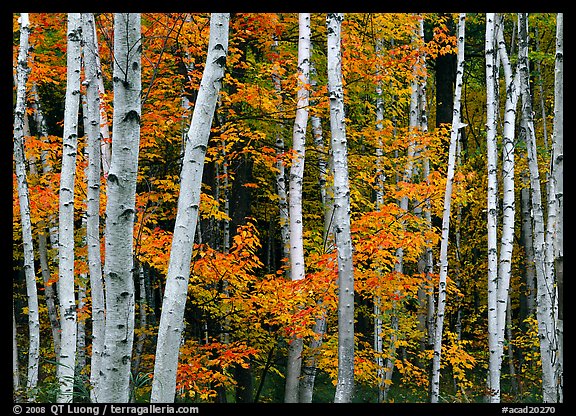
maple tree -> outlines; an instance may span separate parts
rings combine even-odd
[[[353,318],[349,318],[347,370],[353,373],[354,388],[340,397],[342,401],[399,402],[430,401],[431,383],[437,383],[438,401],[561,401],[555,384],[562,376],[562,365],[543,367],[562,346],[562,177],[561,13],[496,14],[499,30],[494,47],[503,69],[494,75],[496,97],[487,96],[485,55],[486,14],[467,13],[465,48],[457,48],[458,13],[346,13],[341,21],[340,48],[342,106],[339,119],[344,135],[332,138],[331,99],[337,95],[329,79],[328,39],[335,34],[324,13],[310,13],[309,80],[299,77],[299,13],[231,13],[227,46],[216,63],[223,71],[204,145],[197,195],[197,215],[181,268],[190,275],[181,282],[180,342],[172,343],[173,385],[160,401],[219,402],[284,402],[291,349],[297,343],[301,366],[292,376],[291,401],[333,402],[342,383],[338,302],[343,299],[338,266],[343,221],[349,220],[353,290]],[[102,343],[114,328],[113,284],[97,275],[109,276],[110,260],[119,250],[107,245],[108,234],[118,230],[107,207],[117,200],[110,191],[118,179],[117,147],[122,145],[119,116],[122,81],[114,14],[82,14],[80,104],[74,106],[79,121],[75,164],[67,160],[69,122],[64,118],[69,49],[63,13],[30,13],[28,57],[20,56],[20,41],[26,41],[25,14],[14,14],[14,117],[13,231],[14,383],[16,400],[56,401],[60,387],[70,401],[151,401],[163,367],[157,351],[162,318],[168,313],[173,243],[178,240],[182,174],[193,116],[202,110],[202,80],[208,64],[211,13],[141,13],[140,35],[126,59],[141,55],[128,69],[141,73],[141,91],[127,101],[139,104],[137,168],[134,172],[133,203],[122,207],[133,220],[121,234],[130,266],[124,269],[126,287],[118,290],[120,298],[128,294],[125,316],[134,331],[118,355]],[[489,180],[505,207],[520,203],[499,232],[503,282],[498,302],[508,305],[495,311],[489,294],[488,229],[490,215],[503,226],[508,211],[487,212]],[[60,374],[71,330],[64,332],[62,302],[72,294],[76,299],[74,331],[87,342],[74,343],[77,370]],[[452,120],[458,52],[463,53],[460,136],[455,140]],[[116,397],[104,396],[98,375],[104,366],[124,369]],[[504,125],[494,124],[494,177],[487,175],[487,102]],[[62,277],[60,226],[73,224],[67,239],[73,255],[72,280]],[[290,279],[296,253],[289,242],[291,220],[301,222],[301,278]],[[444,315],[443,331],[438,334],[440,379],[430,380],[436,312]],[[301,220],[288,209],[295,202],[290,175],[301,168]],[[349,188],[341,195],[338,166],[347,162]],[[66,176],[75,178],[68,203],[58,190]],[[512,118],[509,86],[517,86],[518,112]],[[295,127],[297,113],[308,112],[308,128]],[[546,335],[551,347],[541,340],[549,318],[559,325]],[[510,144],[514,144],[514,183],[510,175]],[[516,67],[517,80],[509,77],[506,57]],[[443,214],[450,223],[450,235],[442,235]],[[434,300],[446,289],[444,311]],[[451,182],[451,210],[443,211]],[[347,156],[334,153],[345,139]],[[343,198],[349,198],[350,210],[342,212]],[[331,26],[343,16],[331,16]],[[63,283],[75,289],[66,294]]]

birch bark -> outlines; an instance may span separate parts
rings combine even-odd
[[[190,271],[190,264],[198,215],[203,166],[218,96],[224,74],[228,43],[229,13],[212,13],[210,20],[210,35],[206,63],[185,145],[181,176],[180,194],[171,250],[158,336],[151,398],[151,402],[174,402],[176,389],[176,375],[179,348],[182,340],[183,321]]]
[[[310,38],[311,34],[310,21],[310,13],[299,13],[298,69],[298,83],[297,106],[293,134],[293,147],[294,155],[290,171],[289,192],[289,220],[290,262],[290,277],[292,281],[302,280],[305,276],[305,266],[303,242],[302,205],[302,188],[305,158],[305,141],[308,119],[310,56]],[[299,381],[302,361],[303,339],[295,335],[290,341],[288,352],[288,358],[284,402],[289,403],[298,402]]]
[[[28,13],[21,13],[19,21],[20,25],[20,42],[18,55],[16,105],[14,111],[14,153],[15,171],[17,179],[19,205],[20,209],[24,258],[24,269],[28,302],[28,325],[29,335],[27,389],[30,393],[28,399],[34,402],[34,393],[38,380],[40,337],[39,309],[34,262],[34,252],[29,197],[24,150],[24,120],[26,108],[26,85],[29,73],[28,60],[30,27]]]
[[[343,13],[328,13],[326,18],[327,28],[327,58],[328,92],[330,104],[330,120],[331,140],[334,168],[334,216],[335,238],[338,257],[338,375],[334,403],[348,403],[352,401],[354,390],[354,273],[352,258],[353,251],[350,228],[350,193],[348,177],[347,144],[345,121],[343,83],[342,85],[341,27],[344,17]]]
[[[436,404],[439,400],[440,382],[440,370],[444,316],[446,304],[446,292],[448,268],[448,245],[450,222],[450,212],[452,192],[452,187],[454,175],[457,143],[459,131],[463,126],[460,120],[460,115],[461,111],[460,106],[462,87],[462,80],[464,68],[465,26],[466,14],[462,12],[459,16],[457,42],[457,63],[456,82],[454,96],[454,103],[448,164],[442,223],[442,232],[440,252],[440,271],[436,321],[434,335],[434,349],[432,365],[431,396],[431,402]]]
[[[503,190],[502,211],[502,227],[499,256],[497,253],[498,268],[496,277],[491,277],[496,280],[490,284],[489,299],[490,305],[495,308],[495,312],[489,312],[491,317],[495,313],[496,321],[489,320],[489,345],[497,347],[490,350],[489,365],[489,402],[500,402],[500,387],[501,369],[504,351],[504,342],[506,322],[506,312],[508,304],[512,259],[514,233],[515,203],[514,161],[514,146],[516,115],[516,109],[519,96],[519,74],[517,70],[512,68],[506,47],[503,34],[503,22],[501,16],[495,15],[495,35],[500,61],[503,67],[506,87],[506,96],[502,145],[502,184]],[[492,152],[496,152],[495,137],[489,136],[495,141],[491,147]],[[494,154],[492,153],[491,163],[495,163],[492,168],[497,169],[496,160],[492,160]],[[495,201],[497,195],[490,195]],[[492,223],[495,224],[496,219],[492,217]],[[490,216],[497,214],[489,211]],[[494,103],[495,111],[498,104]]]
[[[317,366],[318,352],[323,342],[323,338],[326,331],[326,314],[325,307],[320,300],[316,306],[321,309],[321,314],[316,320],[314,326],[314,337],[310,343],[309,349],[310,353],[306,358],[303,366],[301,370],[302,374],[299,386],[299,402],[306,403],[312,402]],[[327,190],[328,178],[326,154],[320,117],[316,115],[311,115],[311,125],[313,138],[315,147],[318,153],[319,184],[320,190],[321,200],[325,218],[331,214],[331,206]],[[310,64],[310,83],[313,91],[317,88],[316,72],[312,58]],[[330,232],[330,225],[329,221],[324,221],[323,242],[328,240]],[[317,105],[317,102],[311,100],[311,106]]]
[[[559,359],[557,380],[559,384],[558,389],[558,401],[563,403],[563,359],[564,355],[563,346],[563,229],[563,177],[564,173],[563,168],[563,55],[563,13],[557,13],[556,45],[554,99],[553,147],[553,163],[552,176],[554,184],[557,217],[554,232],[554,262],[558,294],[558,319],[557,323],[558,343],[558,355]]]
[[[81,21],[79,13],[69,13],[67,24],[67,79],[64,118],[63,149],[59,199],[59,270],[58,291],[60,303],[61,337],[61,351],[58,363],[58,378],[60,385],[60,390],[57,398],[57,402],[71,402],[73,393],[75,370],[77,333],[75,288],[74,281],[74,190],[76,171],[78,120],[80,97],[81,45]]]
[[[558,375],[558,341],[557,337],[558,301],[556,294],[557,289],[553,271],[550,266],[551,262],[546,258],[550,251],[546,248],[545,233],[545,225],[537,157],[536,139],[532,113],[531,96],[529,79],[528,56],[528,18],[526,13],[519,13],[519,65],[522,107],[523,129],[526,139],[531,188],[533,220],[533,243],[537,290],[536,303],[536,316],[538,322],[542,368],[542,378],[543,402],[558,402],[558,388],[559,384]]]
[[[497,197],[498,193],[497,174],[496,115],[497,110],[496,91],[496,85],[497,79],[495,74],[496,68],[496,21],[497,17],[495,13],[486,13],[486,22],[485,52],[486,60],[487,108],[487,167],[488,177],[487,200],[488,274],[488,334],[490,361],[489,375],[487,380],[488,394],[488,400],[492,401],[499,396],[499,375],[497,363],[498,347],[497,343],[498,337],[497,312],[498,255],[497,250]]]
[[[106,292],[105,302],[106,306],[105,337],[99,384],[98,400],[102,402],[121,403],[128,403],[131,357],[134,331],[133,231],[134,227],[136,182],[137,174],[140,136],[141,92],[141,38],[140,13],[115,13],[114,18],[114,69],[113,73],[114,91],[113,136],[111,166],[108,174],[105,231],[105,262],[104,273]]]
[[[90,371],[91,397],[92,402],[98,402],[97,392],[100,391],[99,384],[102,353],[104,349],[105,319],[104,289],[102,277],[102,267],[100,247],[100,194],[101,182],[100,178],[101,150],[101,125],[99,82],[101,78],[95,34],[95,25],[93,13],[82,13],[84,49],[83,48],[86,91],[86,149],[88,161],[87,174],[86,242],[87,246],[87,258],[90,277],[92,325],[92,347]]]

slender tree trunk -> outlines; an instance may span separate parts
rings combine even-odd
[[[558,319],[557,323],[558,351],[559,362],[557,367],[558,371],[556,378],[558,381],[558,401],[563,403],[563,359],[564,355],[563,346],[563,217],[563,123],[563,13],[557,13],[556,47],[554,99],[553,149],[552,176],[554,185],[556,204],[556,213],[557,217],[554,232],[554,252],[553,256],[556,275],[556,280],[558,295]]]
[[[77,386],[81,384],[81,379],[79,378],[81,371],[85,368],[87,363],[86,356],[86,330],[85,319],[77,318],[77,354],[75,366],[76,382]],[[77,296],[78,310],[82,310],[86,304],[86,286],[85,281],[87,276],[83,273],[78,280],[78,285]]]
[[[67,68],[67,80],[65,104],[62,167],[60,180],[59,221],[59,271],[58,290],[60,303],[61,335],[61,350],[58,368],[58,376],[60,387],[58,402],[72,402],[75,371],[77,332],[77,320],[74,277],[74,188],[76,172],[77,143],[80,90],[81,52],[81,21],[79,13],[69,13],[68,17]]]
[[[87,20],[84,24],[86,30],[91,30],[93,34],[83,33],[85,39],[85,43],[84,47],[88,49],[92,54],[91,59],[95,59],[96,77],[99,99],[100,124],[99,122],[100,140],[99,142],[101,155],[101,165],[102,173],[106,179],[110,168],[111,160],[111,142],[108,119],[106,109],[103,102],[105,94],[104,81],[102,74],[98,39],[94,15],[93,13],[83,13]]]
[[[542,375],[543,401],[547,403],[558,401],[558,351],[557,327],[558,309],[554,271],[550,266],[551,262],[547,258],[548,251],[546,246],[545,235],[545,226],[540,183],[540,178],[537,161],[536,140],[533,120],[529,79],[528,56],[528,18],[526,13],[519,13],[519,66],[521,86],[523,127],[526,139],[532,196],[534,255],[537,282],[536,313],[539,329]],[[549,212],[548,215],[556,215]]]
[[[147,323],[147,308],[148,308],[145,290],[145,275],[143,265],[139,261],[137,266],[138,286],[138,302],[139,324],[139,332],[137,337],[134,355],[132,373],[134,377],[137,376],[140,370],[140,365],[146,337]]]
[[[106,247],[104,272],[106,292],[105,302],[106,306],[105,337],[99,384],[98,400],[102,402],[126,403],[129,399],[129,382],[134,329],[133,235],[135,209],[135,198],[140,136],[141,95],[141,38],[140,13],[115,13],[114,18],[114,103],[112,157],[108,175],[105,232]]]
[[[507,343],[508,365],[508,369],[510,377],[511,389],[514,395],[518,395],[519,391],[518,381],[516,371],[514,360],[514,350],[512,340],[513,340],[512,325],[513,325],[512,318],[512,314],[511,307],[506,308],[506,337],[508,341]],[[511,304],[510,294],[508,300],[508,305],[512,305]]]
[[[26,85],[29,73],[28,62],[30,25],[28,13],[20,13],[20,43],[18,56],[16,106],[14,112],[14,152],[15,170],[17,181],[22,233],[24,260],[24,271],[26,278],[26,283],[28,303],[28,322],[29,338],[27,384],[27,390],[29,394],[28,400],[32,402],[35,398],[34,393],[38,380],[40,337],[39,309],[34,262],[34,251],[27,179],[24,150],[24,119],[26,108]]]
[[[536,311],[535,298],[536,289],[535,286],[535,267],[534,260],[533,239],[530,194],[529,182],[520,192],[521,205],[522,227],[522,242],[525,252],[525,269],[526,291],[526,315],[530,316],[534,315]]]
[[[293,133],[293,145],[294,155],[290,171],[289,192],[289,219],[290,229],[289,233],[290,249],[290,277],[292,281],[305,279],[305,267],[303,241],[302,202],[302,187],[305,158],[305,141],[308,119],[310,56],[310,13],[299,13],[298,69],[298,83],[299,87],[297,101],[297,107]],[[302,359],[303,343],[302,338],[296,335],[289,342],[284,403],[298,403],[298,393]]]
[[[19,391],[21,387],[20,376],[19,362],[18,355],[17,330],[15,315],[14,304],[13,305],[12,311],[13,321],[13,330],[12,334],[13,346],[13,393],[14,401],[18,401],[17,398]]]
[[[171,250],[158,337],[151,398],[151,402],[173,402],[175,397],[178,354],[182,338],[183,322],[190,270],[190,264],[198,215],[203,167],[213,118],[225,68],[225,63],[228,46],[228,31],[230,14],[226,13],[213,13],[210,19],[210,35],[206,63],[186,141],[181,176],[181,183],[176,220]]]
[[[277,159],[276,166],[277,170],[276,177],[276,186],[279,199],[278,203],[279,211],[279,221],[282,259],[288,258],[290,249],[288,199],[286,185],[286,181],[285,164],[283,158],[285,152],[285,148],[282,125],[278,123],[277,127],[275,144]],[[275,90],[279,97],[282,91],[280,78],[276,71],[272,75]],[[276,39],[274,48],[277,44]],[[282,106],[279,111],[283,110]]]
[[[511,272],[514,230],[515,206],[514,161],[514,145],[516,114],[516,110],[519,94],[519,75],[517,70],[513,71],[507,52],[503,34],[503,22],[501,16],[494,15],[496,30],[494,35],[497,40],[499,57],[504,70],[506,90],[506,98],[504,118],[502,156],[503,210],[502,230],[499,256],[495,247],[490,246],[492,256],[496,256],[497,267],[496,276],[489,277],[489,314],[491,318],[489,322],[489,343],[490,347],[489,366],[489,402],[500,402],[500,383],[502,362],[504,353],[505,330]],[[497,196],[496,181],[497,162],[495,158],[497,152],[495,135],[491,135],[487,138],[491,140],[489,159],[489,177],[495,188],[489,188],[489,218],[494,229],[490,228],[490,233],[496,233],[496,200]],[[490,244],[495,244],[495,234],[491,234]],[[497,113],[497,103],[493,103],[490,107]],[[494,42],[489,46],[494,46]]]
[[[488,400],[498,402],[500,391],[500,375],[497,357],[498,353],[497,296],[498,272],[497,267],[498,263],[497,242],[497,158],[496,135],[496,115],[497,111],[496,90],[497,79],[495,74],[496,68],[496,22],[497,16],[493,13],[486,13],[486,32],[485,45],[486,67],[487,101],[487,154],[488,186],[487,195],[488,270],[488,329],[489,351],[490,356],[488,378]]]
[[[352,245],[350,229],[350,196],[348,176],[347,143],[345,124],[344,99],[341,66],[342,62],[341,51],[341,25],[345,15],[341,13],[328,13],[326,18],[327,26],[327,45],[328,49],[327,58],[328,92],[330,103],[330,119],[331,139],[334,167],[334,220],[336,245],[338,256],[338,375],[334,403],[351,403],[354,392],[354,273],[352,258]]]
[[[457,57],[457,64],[456,83],[454,97],[454,104],[450,143],[446,185],[444,200],[440,254],[440,267],[439,286],[435,332],[433,361],[432,362],[431,399],[432,404],[439,402],[440,384],[440,370],[442,341],[444,318],[446,303],[446,292],[448,268],[448,244],[450,220],[450,211],[452,192],[452,187],[455,167],[456,151],[458,136],[460,128],[464,127],[460,120],[460,105],[464,67],[465,26],[466,14],[462,12],[459,16],[457,43],[458,52]]]
[[[378,403],[384,402],[385,381],[385,377],[383,351],[383,335],[382,330],[383,326],[382,317],[381,304],[382,300],[380,296],[375,296],[373,302],[374,326],[373,345],[376,356],[375,360],[377,368],[378,392]],[[376,204],[376,210],[380,211],[383,207],[384,203],[384,184],[385,178],[383,172],[383,144],[381,135],[379,135],[376,150],[376,166],[378,174],[375,194]],[[376,89],[377,98],[376,99],[376,128],[379,133],[383,130],[384,111],[384,101],[382,95],[382,86],[380,81]],[[376,55],[381,54],[382,44],[382,40],[377,38],[376,45]],[[377,69],[379,75],[381,70]]]
[[[321,310],[321,314],[316,320],[314,326],[314,337],[309,346],[310,351],[309,356],[305,357],[304,365],[301,370],[302,374],[299,386],[299,402],[306,403],[311,403],[313,398],[313,393],[317,368],[317,364],[318,352],[323,342],[323,338],[326,331],[326,311],[320,300],[316,306]],[[311,122],[312,134],[316,150],[318,154],[318,165],[319,173],[318,184],[320,188],[321,201],[324,212],[324,216],[327,216],[331,205],[328,200],[329,197],[327,192],[328,176],[327,168],[328,162],[325,156],[326,152],[323,136],[321,122],[320,118],[316,115],[311,115]],[[316,72],[312,59],[310,65],[311,80],[310,83],[313,90],[317,89]],[[325,242],[330,232],[329,227],[329,222],[325,221],[323,233],[323,239]],[[316,103],[315,101],[310,103],[313,107]]]
[[[104,289],[102,277],[102,267],[100,247],[100,194],[101,182],[100,178],[101,150],[101,132],[100,95],[98,87],[101,74],[99,67],[98,53],[94,37],[95,29],[94,17],[92,13],[82,13],[84,48],[84,58],[86,93],[86,114],[87,122],[85,123],[86,149],[88,161],[87,175],[86,241],[91,294],[92,344],[90,375],[91,393],[91,402],[99,402],[97,394],[100,390],[99,384],[102,355],[104,349],[105,329],[105,318]]]

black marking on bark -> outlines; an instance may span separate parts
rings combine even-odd
[[[224,55],[215,59],[214,62],[222,68],[224,68],[226,64],[226,56]]]
[[[127,112],[123,119],[123,123],[124,122],[134,121],[138,123],[140,122],[140,115],[134,110],[129,110],[131,111]]]
[[[112,182],[116,184],[118,184],[118,178],[116,174],[109,172],[107,178],[108,182]]]

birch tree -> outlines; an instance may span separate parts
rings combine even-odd
[[[464,68],[465,27],[466,13],[459,13],[457,44],[457,66],[453,113],[447,173],[442,222],[442,231],[440,251],[440,270],[436,320],[434,335],[434,349],[432,363],[431,388],[431,402],[436,404],[439,400],[440,380],[440,370],[444,316],[446,304],[446,292],[448,269],[448,245],[450,225],[450,213],[453,181],[455,168],[456,150],[459,131],[464,126],[461,122],[460,117],[461,111],[460,106],[462,87],[462,81]]]
[[[354,390],[354,272],[352,258],[353,251],[350,228],[350,192],[348,176],[348,155],[345,123],[344,98],[341,66],[342,62],[341,49],[341,25],[345,15],[341,13],[328,13],[326,18],[327,30],[327,58],[328,92],[330,108],[330,119],[331,141],[334,169],[334,216],[335,238],[338,261],[338,373],[334,403],[348,403],[352,401]]]
[[[104,344],[105,319],[104,290],[102,278],[102,268],[100,246],[100,189],[101,185],[100,174],[101,155],[100,157],[101,126],[99,82],[101,75],[99,68],[98,53],[94,36],[95,30],[94,17],[92,13],[83,13],[82,16],[84,48],[83,49],[86,91],[86,151],[88,160],[87,175],[86,243],[87,247],[87,256],[90,278],[92,325],[92,347],[90,371],[91,397],[92,402],[98,402],[99,382],[101,363]]]
[[[563,217],[563,140],[563,21],[563,13],[557,13],[556,47],[555,68],[554,99],[553,149],[552,175],[551,176],[554,183],[554,187],[556,204],[556,213],[557,217],[554,232],[554,264],[556,273],[556,277],[558,296],[558,318],[557,322],[558,344],[558,354],[559,360],[557,380],[559,384],[558,389],[559,402],[563,402],[563,359],[564,355],[563,346]]]
[[[105,337],[99,384],[99,390],[96,394],[100,402],[128,402],[131,358],[134,332],[133,234],[135,210],[135,198],[140,136],[141,95],[141,38],[140,13],[114,13],[114,68],[113,73],[114,97],[112,157],[107,183],[107,196],[105,230],[105,263],[104,272],[106,292],[105,302],[106,306]]]
[[[489,272],[488,289],[489,317],[488,324],[489,348],[489,369],[488,382],[489,402],[500,402],[500,388],[501,368],[504,350],[504,340],[511,273],[515,211],[514,158],[514,146],[516,111],[519,94],[519,72],[513,69],[507,52],[503,34],[503,21],[500,15],[487,16],[488,24],[493,24],[492,39],[486,40],[486,66],[488,88],[495,88],[496,77],[494,72],[496,63],[495,58],[497,52],[504,70],[506,90],[506,103],[505,101],[502,153],[502,181],[503,185],[502,218],[502,228],[499,255],[496,247],[497,225],[497,176],[496,115],[498,111],[496,99],[492,94],[487,95],[487,100],[492,99],[492,103],[487,104],[489,110],[488,131],[488,168],[489,188],[488,192],[489,244]]]
[[[14,159],[18,190],[18,196],[22,236],[24,260],[23,266],[26,280],[28,315],[29,345],[28,352],[27,389],[30,394],[29,401],[34,401],[34,391],[38,382],[40,335],[39,309],[34,262],[34,251],[28,186],[24,150],[24,120],[26,108],[26,85],[29,73],[28,63],[30,26],[28,13],[21,13],[19,20],[20,26],[20,43],[18,52],[16,94],[16,105],[14,111]]]
[[[77,332],[76,315],[76,305],[74,279],[74,190],[76,171],[76,167],[80,89],[81,53],[81,21],[79,13],[69,13],[67,23],[67,78],[64,115],[62,167],[60,179],[59,204],[59,270],[58,291],[60,303],[61,348],[57,371],[60,388],[57,402],[72,402],[75,370]]]
[[[545,235],[546,233],[539,173],[537,159],[537,152],[529,78],[528,57],[528,18],[526,13],[519,13],[519,57],[518,62],[520,74],[520,79],[523,132],[525,135],[529,166],[533,219],[533,245],[537,292],[536,301],[536,315],[538,323],[542,369],[542,380],[543,402],[557,402],[559,398],[558,344],[557,333],[558,307],[557,289],[554,274],[549,257],[551,253],[547,248]],[[555,215],[554,206],[549,206],[548,216]]]
[[[375,296],[373,308],[374,318],[374,334],[373,343],[376,356],[375,362],[377,367],[378,391],[378,402],[384,402],[385,381],[385,377],[383,353],[383,345],[381,305],[381,296]],[[384,204],[384,184],[385,178],[382,172],[383,156],[383,145],[381,135],[378,135],[378,144],[376,150],[376,161],[378,174],[377,178],[376,197],[376,210],[381,210]],[[384,101],[382,95],[382,82],[379,81],[376,88],[376,128],[379,132],[383,130],[384,110]],[[377,39],[375,50],[377,55],[381,54],[383,39]],[[378,67],[376,75],[380,75],[380,70]]]
[[[175,397],[176,383],[176,375],[179,348],[182,340],[183,321],[190,271],[190,264],[198,215],[203,167],[213,118],[219,92],[224,74],[228,44],[229,13],[213,13],[210,19],[210,35],[206,63],[199,89],[190,127],[186,139],[182,167],[179,199],[171,250],[158,336],[151,397],[151,402],[173,402]]]
[[[305,141],[308,119],[310,56],[310,13],[299,13],[298,67],[298,81],[297,106],[293,132],[293,147],[294,155],[290,171],[289,190],[289,222],[290,260],[290,277],[292,281],[302,280],[305,276],[305,267],[303,241],[302,202],[302,188],[305,158]],[[284,402],[289,403],[298,402],[298,388],[302,359],[303,339],[295,335],[290,341],[288,356]]]
[[[486,13],[486,20],[485,51],[486,63],[487,119],[486,127],[488,187],[487,192],[487,230],[488,252],[488,300],[489,352],[491,356],[497,354],[497,307],[496,302],[497,280],[497,162],[496,131],[496,81],[495,77],[496,55],[496,39],[495,35],[496,15],[492,13]],[[490,360],[492,366],[489,370],[488,388],[490,397],[494,397],[499,383],[499,377],[495,368],[495,359]]]
[[[325,158],[326,150],[323,135],[320,116],[313,114],[310,118],[312,134],[316,151],[318,152],[318,168],[319,172],[318,183],[320,190],[321,201],[324,213],[324,219],[323,238],[325,250],[332,245],[332,227],[331,223],[332,209],[331,197],[328,189],[328,167],[329,161]],[[314,329],[314,336],[310,343],[309,348],[311,352],[306,358],[303,366],[301,370],[302,374],[299,386],[299,402],[304,403],[310,403],[312,402],[315,379],[317,371],[317,364],[318,352],[323,342],[323,338],[326,331],[326,317],[327,313],[321,301],[317,301],[317,305],[321,310],[320,316],[315,320]],[[316,90],[317,86],[316,74],[317,74],[312,57],[310,63],[310,83],[312,90]],[[317,104],[315,100],[310,103],[311,107]]]

